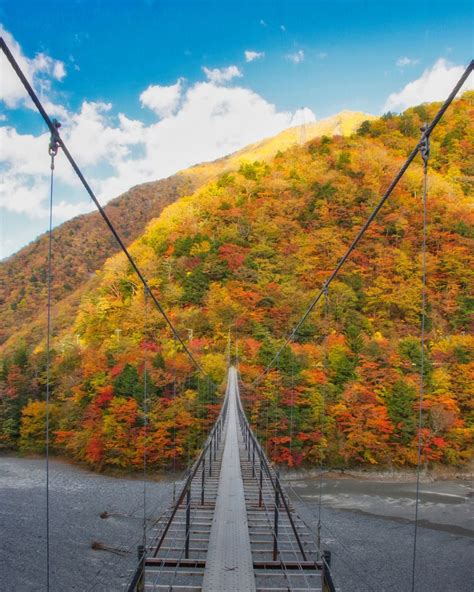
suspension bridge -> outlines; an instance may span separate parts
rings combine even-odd
[[[305,590],[335,592],[329,566],[330,555],[319,552],[310,532],[292,507],[276,473],[251,429],[241,404],[237,370],[232,365],[228,371],[226,394],[220,414],[175,503],[164,518],[147,550],[141,546],[139,565],[128,590],[132,592],[144,590],[172,590],[176,592],[222,591],[277,592]]]
[[[137,567],[127,588],[128,592],[163,590],[178,592],[256,592],[313,591],[336,592],[330,569],[330,551],[325,551],[293,507],[278,474],[252,430],[243,408],[240,393],[242,385],[235,359],[233,366],[229,355],[227,386],[219,414],[196,459],[186,474],[181,490],[168,510],[155,525],[151,533],[146,533],[145,518],[143,544],[139,546]],[[421,413],[423,394],[425,322],[426,250],[426,198],[430,135],[474,68],[472,61],[432,121],[423,128],[421,137],[382,197],[296,325],[284,340],[280,348],[250,388],[260,382],[276,363],[287,345],[294,340],[299,330],[320,300],[326,299],[330,286],[416,156],[420,153],[424,164],[423,230],[423,275],[421,349],[421,383],[419,405],[419,430],[421,434]],[[204,372],[150,287],[147,280],[103,209],[59,133],[60,124],[48,116],[42,104],[2,37],[0,44],[1,48],[50,131],[51,182],[50,209],[53,201],[54,160],[61,148],[143,286],[145,301],[150,300],[162,315],[174,337],[199,373]],[[50,395],[51,279],[51,220],[50,216],[48,278],[47,407]],[[417,490],[413,555],[412,592],[415,588],[417,518],[421,441],[419,436]],[[47,591],[50,587],[49,531],[47,528]],[[46,470],[48,476],[49,426],[47,413],[46,422]],[[144,413],[146,422],[147,403],[145,379]],[[49,527],[48,498],[47,492],[47,522]]]

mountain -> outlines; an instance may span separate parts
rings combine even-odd
[[[329,290],[327,303],[313,312],[263,381],[251,387],[352,240],[420,136],[419,127],[433,117],[440,104],[429,104],[361,123],[350,137],[324,135],[303,144],[295,143],[269,160],[237,159],[234,169],[215,163],[209,168],[221,174],[165,208],[129,247],[153,290],[207,373],[219,384],[225,373],[228,333],[237,334],[240,370],[245,384],[244,400],[253,424],[273,460],[290,466],[325,462],[325,466],[377,465],[415,465],[417,458],[417,407],[420,379],[421,257],[422,229],[421,192],[424,176],[419,158],[410,168]],[[95,467],[138,468],[142,463],[145,441],[149,466],[161,470],[176,462],[184,465],[198,448],[216,410],[216,389],[193,373],[189,362],[168,332],[159,313],[149,303],[123,255],[110,257],[82,293],[76,313],[65,320],[53,339],[51,421],[54,450]],[[474,412],[472,403],[474,339],[471,334],[473,269],[473,92],[454,103],[432,135],[429,174],[427,264],[428,272],[422,462],[463,465],[471,458]],[[0,369],[0,432],[3,446],[41,451],[44,427],[45,339],[35,343],[19,342],[4,355]],[[145,367],[148,398],[148,428],[144,428],[143,406]]]
[[[193,192],[196,188],[225,171],[238,167],[241,160],[269,159],[279,150],[285,149],[299,140],[299,128],[291,128],[275,136],[243,149],[234,154],[214,162],[198,165],[166,179],[137,186],[110,202],[104,209],[126,244],[133,242],[143,231],[150,220],[159,216],[164,207],[180,197]],[[33,327],[38,333],[44,329],[47,292],[46,282],[48,241],[46,233],[4,261],[0,262],[0,312],[2,319],[0,330],[0,352],[5,341],[7,349],[11,339],[16,342],[19,337],[27,339]],[[118,251],[116,243],[97,212],[73,218],[53,230],[53,262],[54,276],[52,297],[53,303],[62,303],[63,316],[72,316],[85,286],[98,268],[102,266],[106,259]],[[355,131],[363,120],[372,117],[362,113],[344,112],[340,114],[307,126],[306,135],[308,139],[332,133],[350,134]]]

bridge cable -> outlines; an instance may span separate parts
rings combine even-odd
[[[294,409],[295,387],[295,356],[292,351],[291,360],[291,388],[290,411],[290,441],[289,445],[290,451],[290,458],[293,466],[293,443],[294,421]]]
[[[57,155],[59,147],[57,130],[61,125],[55,120],[53,120],[53,128],[48,149],[48,152],[51,158],[50,163],[50,188],[49,211],[48,245],[47,266],[47,332],[46,355],[46,390],[45,413],[45,436],[46,470],[46,590],[49,592],[50,588],[50,511],[49,488],[50,475],[49,464],[50,434],[50,406],[51,384],[51,337],[52,333],[51,314],[52,290],[52,240],[54,181],[55,156]]]
[[[429,137],[424,136],[424,140],[420,150],[423,163],[423,178],[422,215],[423,219],[422,242],[422,268],[421,272],[422,278],[421,301],[421,332],[420,341],[421,351],[419,385],[418,414],[417,457],[416,488],[415,510],[414,533],[412,567],[411,592],[414,592],[415,588],[417,545],[418,523],[421,467],[423,440],[422,430],[423,424],[423,407],[425,376],[425,356],[427,297],[427,272],[426,265],[427,243],[427,204],[428,182],[428,165],[430,150],[430,146]],[[426,126],[422,126],[421,131],[425,132]]]
[[[156,297],[150,289],[147,281],[134,259],[125,245],[110,219],[107,215],[74,159],[68,149],[64,141],[59,134],[54,122],[48,115],[41,102],[16,61],[3,38],[4,37],[0,37],[0,46],[11,65],[49,129],[54,136],[58,146],[62,149],[64,154],[84,187],[97,208],[102,218],[113,235],[120,248],[123,252],[145,288],[148,292],[154,304],[171,330],[173,334],[183,347],[187,355],[198,371],[203,372],[201,367],[188,348],[174,326],[170,318]]]
[[[266,501],[267,492],[270,499],[274,499],[275,488],[278,488],[279,478],[277,473],[271,464],[267,461],[268,475],[263,478],[262,487],[257,480],[257,485],[262,495],[262,501],[270,531],[272,535],[276,540],[278,552],[279,560],[284,576],[288,583],[288,591],[294,590],[291,583],[291,576],[287,570],[286,561],[283,556],[284,550],[281,548],[284,543],[274,530],[272,517]],[[307,576],[302,567],[301,562],[298,558],[298,552],[295,546],[290,533],[286,533],[282,530],[280,537],[286,537],[287,543],[291,548],[291,552],[295,557],[299,570],[304,578],[308,589],[310,588],[309,582]],[[242,410],[241,401],[239,392],[239,405]],[[280,486],[280,493],[283,498],[284,494]],[[259,458],[259,462],[262,467],[262,458]],[[272,482],[271,473],[275,476]],[[266,492],[263,491],[266,487]]]
[[[298,331],[314,308],[324,295],[324,290],[327,289],[336,277],[368,229],[410,165],[426,141],[429,137],[471,73],[474,68],[474,60],[471,60],[463,74],[429,125],[424,128],[422,137],[413,149],[381,198],[333,270],[318,293],[313,299],[293,329],[287,336],[279,349],[262,372],[252,383],[253,386],[259,384],[269,371],[282,351],[289,343],[293,341]]]
[[[317,542],[318,550],[322,558],[321,545],[321,527],[322,523],[321,519],[322,511],[322,499],[323,477],[323,455],[324,433],[325,414],[326,400],[325,395],[323,392],[320,414],[320,456],[319,479],[318,513],[317,534]],[[329,306],[328,289],[325,285],[324,296],[324,315],[326,335],[325,344],[323,350],[325,370],[326,378],[328,374],[328,358],[329,346],[328,342],[329,336]]]
[[[148,292],[146,288],[144,290],[144,335],[143,333],[144,343],[143,352],[144,356],[143,379],[144,384],[143,399],[143,476],[143,550],[146,555],[147,541],[147,505],[146,501],[147,491],[147,454],[148,432],[148,377],[146,340],[148,316]]]
[[[173,437],[173,496],[173,505],[176,500],[176,451],[177,453],[176,438],[177,435],[176,430],[176,421],[174,420],[172,429]],[[173,368],[173,408],[176,404],[177,384],[177,379],[176,358]],[[173,350],[177,353],[176,337],[173,335]]]

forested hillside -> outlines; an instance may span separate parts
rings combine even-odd
[[[302,131],[297,127],[286,130],[272,138],[265,139],[217,161],[198,165],[169,178],[136,186],[110,202],[104,209],[125,243],[130,244],[143,232],[148,222],[159,216],[163,208],[182,196],[190,193],[205,183],[226,171],[238,167],[241,159],[270,159],[280,149],[284,149],[300,141]],[[54,229],[53,236],[52,262],[54,273],[52,288],[52,302],[59,305],[56,314],[58,318],[57,329],[61,330],[63,317],[71,317],[77,313],[76,305],[85,290],[90,289],[90,279],[109,257],[119,251],[116,242],[97,211],[89,214],[76,217]],[[46,315],[47,285],[46,280],[47,258],[47,235],[43,235],[0,264],[0,312],[2,319],[0,330],[0,352],[22,337],[31,345],[37,342],[36,335],[44,331]],[[307,125],[304,135],[309,139],[326,134],[337,133],[347,135],[354,132],[367,115],[355,112],[344,112],[335,116]]]
[[[225,375],[227,333],[237,334],[240,368],[245,385],[258,376],[321,286],[420,136],[420,126],[431,119],[439,106],[433,103],[363,123],[352,137],[325,136],[277,153],[273,161],[248,161],[166,208],[130,248],[152,288],[206,371],[219,383]],[[411,465],[416,463],[416,407],[420,378],[420,340],[422,215],[421,206],[422,170],[419,160],[411,167],[330,290],[326,306],[315,310],[258,388],[246,388],[244,394],[252,421],[273,459],[291,466],[323,462],[334,467],[358,464]],[[122,255],[107,260],[92,287],[84,292],[77,314],[54,340],[51,418],[55,450],[99,468],[109,465],[123,468],[141,465],[145,440],[143,413],[143,371],[145,359],[150,403],[147,448],[151,467],[166,468],[175,460],[183,464],[194,452],[217,407],[216,394],[208,382],[189,377],[191,367],[149,302],[145,309],[143,290]],[[451,107],[432,137],[429,177],[427,284],[428,322],[426,383],[423,407],[423,461],[462,465],[471,457],[474,412],[473,408],[474,340],[472,336],[473,236],[473,93],[467,93]],[[39,451],[43,443],[45,339],[33,348],[26,341],[4,357],[1,370],[0,438],[2,446]]]
[[[0,307],[2,318],[0,333],[0,345],[25,327],[27,336],[30,329],[30,324],[41,312],[44,321],[47,296],[47,264],[48,238],[46,233],[0,264]],[[52,264],[54,271],[52,290],[53,302],[59,302],[71,294],[92,276],[95,272],[117,249],[115,238],[107,231],[98,211],[71,219],[53,230]],[[105,207],[106,212],[126,243],[130,243],[142,233],[149,220],[159,215],[164,207],[189,191],[192,186],[190,180],[180,175],[167,179],[134,187]]]

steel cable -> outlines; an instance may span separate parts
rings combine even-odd
[[[54,181],[55,157],[58,151],[57,134],[57,128],[55,124],[54,131],[51,136],[48,152],[51,158],[50,163],[50,183],[49,216],[48,244],[47,265],[47,315],[46,360],[46,390],[45,413],[45,443],[46,465],[46,590],[49,592],[50,588],[50,502],[49,496],[50,474],[49,456],[50,444],[50,406],[51,384],[51,336],[52,332],[51,319],[52,285],[52,236],[53,214]]]
[[[422,279],[421,298],[421,327],[420,344],[421,348],[419,397],[418,402],[418,420],[417,453],[416,490],[415,503],[415,515],[412,566],[411,592],[415,590],[417,546],[419,504],[421,463],[423,440],[422,432],[423,422],[422,411],[423,407],[425,374],[425,351],[426,317],[426,277],[427,273],[426,266],[427,234],[427,194],[428,172],[428,164],[430,145],[428,136],[420,149],[423,162],[423,186],[422,209],[422,229],[421,272]]]

